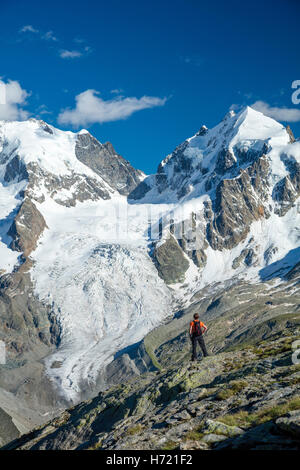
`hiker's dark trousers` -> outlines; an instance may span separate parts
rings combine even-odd
[[[191,341],[192,339],[192,360],[198,359],[197,358],[197,354],[196,350],[197,342],[198,342],[201,348],[203,355],[204,356],[208,356],[208,354],[206,348],[206,347],[203,336],[201,335],[199,336],[192,336]]]

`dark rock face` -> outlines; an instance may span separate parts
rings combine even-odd
[[[147,185],[143,180],[134,190],[129,193],[128,198],[130,200],[138,200],[143,198],[147,193],[151,189],[149,185]]]
[[[163,193],[165,190],[169,189],[177,193],[177,197],[180,198],[189,193],[188,187],[189,179],[196,170],[202,171],[200,163],[197,169],[193,165],[192,159],[185,155],[184,153],[188,145],[188,141],[185,141],[176,148],[171,155],[170,155],[159,164],[156,174],[147,178],[137,186],[137,188],[129,195],[129,199],[136,199],[134,200],[142,199],[153,185],[153,179],[154,181],[154,185],[159,193]],[[168,178],[168,171],[171,171],[172,177]]]
[[[0,137],[0,143],[2,147],[2,151],[0,151],[0,164],[6,164],[14,153],[16,152],[18,147],[17,146],[9,150],[8,151],[9,145],[9,144],[6,139],[4,139]]]
[[[213,249],[232,248],[245,239],[249,231],[251,223],[261,217],[268,217],[268,209],[262,204],[267,198],[268,179],[267,178],[269,165],[266,157],[262,156],[251,166],[245,170],[241,170],[238,177],[231,179],[223,179],[216,188],[216,197],[213,206],[213,216],[207,227],[207,239]]]
[[[140,343],[138,346],[133,347],[129,353],[124,353],[117,357],[101,371],[97,379],[97,383],[95,387],[96,391],[109,389],[111,386],[118,385],[126,380],[130,380],[135,378],[148,371],[154,370],[151,360],[145,351],[144,344]]]
[[[201,269],[201,268],[205,267],[205,266],[207,262],[207,257],[205,252],[204,249],[200,249],[196,250],[193,250],[191,254],[191,257],[194,263],[197,267]]]
[[[276,209],[276,213],[282,216],[291,208],[293,204],[297,197],[297,195],[289,177],[290,176],[286,176],[278,182],[274,188],[273,193],[273,199],[279,203],[279,207]]]
[[[278,252],[278,248],[272,244],[265,252],[264,254],[264,258],[267,264],[269,264],[274,254],[276,254]]]
[[[217,158],[216,166],[215,171],[220,174],[224,174],[225,173],[230,169],[231,169],[238,164],[231,150],[226,149],[222,149],[219,154]]]
[[[157,169],[159,170],[155,176],[155,180],[157,187],[159,193],[161,193],[168,188],[168,183],[167,176],[164,172],[162,168]]]
[[[125,159],[116,153],[111,143],[101,144],[92,136],[88,133],[78,135],[75,151],[76,157],[83,163],[89,167],[99,175],[114,189],[118,191],[123,195],[127,195],[134,190],[140,182],[142,174],[139,170],[135,170]]]
[[[4,177],[4,181],[8,183],[16,179],[17,183],[25,179],[28,179],[28,175],[26,166],[24,164],[20,159],[20,158],[17,154],[7,165]]]
[[[175,149],[171,156],[164,160],[164,165],[160,164],[156,176],[160,180],[157,180],[158,188],[159,192],[161,192],[168,187],[170,189],[176,192],[178,198],[182,198],[184,196],[188,193],[188,188],[189,180],[192,175],[197,169],[194,168],[191,158],[187,157],[184,153],[189,143],[185,141]],[[172,177],[168,179],[167,172],[170,167],[172,173]],[[200,171],[200,164],[198,169]]]
[[[296,140],[292,131],[289,125],[286,126],[286,131],[287,131],[290,137],[290,143],[294,143]]]
[[[7,234],[13,238],[13,240],[10,245],[11,249],[22,252],[24,257],[28,257],[32,251],[36,248],[38,239],[46,227],[46,223],[43,217],[31,200],[27,196],[21,205],[12,225]]]
[[[43,363],[43,358],[51,353],[55,348],[60,329],[52,310],[51,305],[45,305],[36,298],[28,269],[30,268],[30,261],[26,261],[17,272],[0,277],[0,340],[5,343],[6,351],[6,363],[0,366],[0,388],[11,393],[13,400],[23,404],[23,411],[27,410],[27,415],[32,417],[32,421],[28,421],[26,425],[28,431],[32,425],[44,422],[48,419],[47,415],[43,416],[45,412],[55,415],[58,409],[66,405],[60,402],[52,385],[45,375],[45,369]],[[22,418],[22,405],[20,405],[19,415]],[[2,398],[0,394],[0,409],[2,404]],[[0,439],[4,437],[0,431]],[[10,408],[13,412],[15,408]]]
[[[43,305],[37,300],[33,294],[33,288],[29,272],[31,263],[29,259],[15,273],[3,275],[0,279],[0,315],[2,327],[0,333],[0,338],[4,340],[7,346],[8,359],[12,364],[20,359],[23,352],[30,352],[30,344],[41,343],[48,347],[56,342],[58,326],[52,316],[52,311],[51,306]]]
[[[233,269],[237,269],[240,265],[242,261],[243,262],[248,266],[250,266],[254,264],[255,260],[255,254],[254,250],[250,248],[251,249],[246,249],[242,250],[240,255],[236,258],[233,261],[232,265]]]
[[[293,159],[289,159],[283,155],[282,159],[285,164],[287,171],[288,169],[289,174],[279,181],[274,187],[272,197],[277,203],[277,207],[275,211],[279,216],[284,216],[288,211],[295,203],[300,194],[300,165],[297,161]]]
[[[170,284],[184,281],[184,275],[189,267],[189,262],[185,257],[180,247],[174,237],[170,236],[164,243],[159,246],[155,246],[153,252],[153,258],[158,270],[158,273],[162,279],[164,279],[167,284]]]
[[[42,125],[43,130],[48,133],[52,135],[53,135],[53,131],[50,126],[45,123]]]
[[[198,136],[202,136],[206,134],[207,134],[208,130],[208,129],[204,124],[197,133],[196,135]]]
[[[19,437],[20,436],[20,432],[19,431],[14,424],[12,419],[1,407],[0,410],[0,446],[2,446],[6,444]]]
[[[44,186],[53,200],[59,204],[67,207],[71,207],[75,206],[77,201],[82,202],[89,200],[95,201],[101,199],[105,200],[110,199],[110,195],[106,187],[95,178],[89,176],[77,174],[73,172],[68,175],[61,175],[59,176],[45,171],[34,163],[30,163],[27,165],[28,177],[28,184],[26,190],[26,194],[32,199],[40,203],[44,201],[45,197],[40,189]],[[60,190],[65,190],[69,191],[69,195],[63,199],[60,195]]]
[[[181,248],[188,256],[194,263],[200,269],[206,266],[207,258],[205,250],[209,246],[206,240],[201,232],[200,226],[201,226],[204,231],[204,225],[200,224],[197,229],[196,221],[197,219],[197,213],[192,212],[190,221],[183,221],[181,224],[182,231],[180,240],[178,238],[178,243]],[[181,233],[177,230],[176,225],[171,226],[171,233]],[[199,240],[199,234],[201,234],[201,240]]]
[[[268,145],[265,141],[260,150],[256,149],[256,150],[252,149],[236,147],[234,149],[234,153],[236,157],[239,164],[240,165],[252,163],[264,155],[267,155],[270,149],[269,145]]]
[[[276,421],[277,426],[284,431],[292,436],[294,436],[299,439],[300,437],[300,412],[299,410],[296,410],[289,412],[287,416],[282,418],[278,418]]]
[[[0,275],[0,340],[5,343],[6,351],[6,363],[0,366],[0,387],[11,393],[15,400],[21,400],[28,409],[30,414],[36,414],[36,423],[45,422],[43,416],[38,414],[38,411],[54,413],[60,405],[51,384],[45,376],[42,359],[52,351],[58,344],[61,332],[60,327],[52,310],[52,306],[44,304],[36,298],[29,271],[32,266],[30,254],[36,247],[38,239],[46,227],[45,220],[30,198],[27,195],[20,206],[8,233],[13,239],[10,245],[12,249],[20,252],[21,264],[10,274]],[[0,440],[4,438],[0,429]],[[0,410],[1,408],[1,395],[0,397]],[[33,423],[28,422],[27,427]]]

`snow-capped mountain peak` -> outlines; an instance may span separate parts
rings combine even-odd
[[[81,164],[76,157],[75,152],[77,133],[60,131],[44,122],[31,118],[27,121],[13,122],[6,122],[0,125],[0,140],[1,144],[0,151],[1,156],[0,164],[4,162],[8,164],[17,156],[22,163],[26,165],[31,163],[36,164],[43,170],[52,174],[59,176],[70,174],[72,170],[78,173],[91,175],[92,173]]]
[[[182,198],[191,198],[196,197],[207,192],[208,182],[215,178],[214,188],[225,174],[237,175],[239,170],[247,167],[263,154],[268,153],[271,148],[281,149],[291,142],[290,132],[281,124],[248,106],[236,114],[231,110],[220,123],[211,129],[207,129],[205,125],[193,136],[189,138],[181,144],[169,155],[159,165],[156,175],[150,175],[130,196],[133,200],[152,201],[160,201],[177,202]]]
[[[236,119],[234,124],[234,128],[237,129],[236,138],[237,141],[250,140],[250,139],[257,140],[261,140],[280,139],[283,145],[289,142],[288,134],[284,126],[273,119],[254,109],[248,106],[239,113],[240,114],[234,116]]]
[[[26,165],[31,164],[36,164],[42,170],[58,177],[69,175],[73,173],[89,176],[97,179],[94,170],[89,167],[86,162],[82,162],[82,158],[77,154],[81,151],[81,157],[87,147],[92,143],[98,150],[103,152],[105,148],[105,144],[98,142],[87,130],[83,129],[76,133],[69,131],[62,131],[52,126],[41,120],[31,118],[26,121],[18,121],[12,122],[0,121],[0,165],[8,164],[17,156],[20,162]],[[122,159],[115,151],[114,154],[120,160]],[[130,168],[133,173],[137,170]],[[139,172],[138,177],[143,173]],[[111,182],[106,181],[107,185]],[[98,154],[93,156],[97,158]]]
[[[128,197],[135,204],[156,203],[154,204],[168,203],[169,211],[161,220],[163,239],[157,246],[157,256],[159,260],[161,250],[166,251],[170,233],[180,233],[179,245],[192,261],[189,269],[186,265],[186,276],[193,276],[191,268],[195,265],[201,269],[201,285],[218,280],[230,278],[246,269],[249,274],[253,266],[253,276],[257,277],[258,267],[262,268],[284,255],[287,246],[297,247],[299,232],[299,213],[295,204],[300,192],[300,145],[293,137],[290,129],[250,107],[246,107],[236,114],[232,112],[228,113],[220,123],[211,129],[204,128],[181,144],[160,163],[156,174],[148,176]],[[281,227],[284,236],[277,240],[276,231],[271,235],[275,227]],[[181,228],[184,221],[190,228],[183,237]],[[242,260],[250,254],[252,258],[247,258],[246,263],[234,259]],[[160,272],[164,276],[168,276],[162,267]],[[254,229],[256,223],[264,227]],[[264,236],[255,232],[264,231]],[[195,238],[197,243],[188,243]],[[183,277],[181,272],[178,279]]]

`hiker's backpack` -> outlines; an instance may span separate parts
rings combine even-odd
[[[193,326],[192,331],[194,336],[198,336],[202,335],[202,332],[199,319],[198,321],[193,320],[195,321],[193,321]]]

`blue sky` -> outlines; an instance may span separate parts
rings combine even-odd
[[[111,141],[117,151],[134,165],[148,173],[154,172],[159,162],[179,144],[205,124],[209,127],[216,125],[232,105],[251,105],[255,103],[271,115],[286,124],[288,120],[296,136],[300,136],[300,104],[292,104],[292,81],[300,80],[300,55],[299,26],[300,2],[293,0],[252,1],[245,4],[241,1],[159,0],[61,1],[53,0],[49,3],[32,0],[12,0],[5,2],[1,0],[0,63],[0,76],[3,84],[10,85],[11,100],[8,117],[23,119],[29,116],[37,116],[63,129],[78,130],[86,127],[102,142]]]

